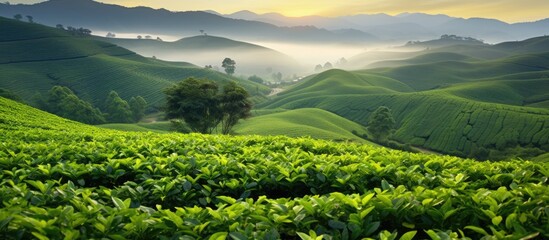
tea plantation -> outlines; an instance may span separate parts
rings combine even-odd
[[[300,138],[252,136],[234,136],[133,133],[102,129],[69,121],[0,97],[0,238],[5,239],[152,239],[449,239],[532,239],[549,238],[549,168],[548,164],[525,161],[481,162],[453,157],[408,153],[370,146]]]

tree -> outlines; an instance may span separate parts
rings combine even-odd
[[[323,67],[325,69],[332,69],[333,67],[333,66],[330,62],[326,62]]]
[[[234,125],[241,119],[247,118],[251,116],[250,112],[252,108],[252,103],[248,99],[249,95],[247,91],[243,88],[239,86],[234,82],[231,82],[224,87],[223,93],[220,97],[220,108],[223,113],[223,117],[221,122],[222,130],[222,134],[228,134],[231,130]]]
[[[229,133],[232,128],[241,118],[245,118],[249,116],[252,105],[248,99],[249,95],[243,88],[232,82],[228,84],[223,88],[223,92],[219,93],[219,88],[216,83],[206,79],[202,79],[188,78],[165,90],[167,103],[165,108],[167,118],[172,119],[183,119],[193,132],[212,133],[218,126],[221,122],[221,132],[225,134]]]
[[[229,75],[230,75],[234,74],[236,66],[235,68],[235,66],[236,62],[233,60],[229,58],[225,58],[222,63],[222,67],[224,68],[226,73]]]
[[[372,135],[375,140],[380,141],[386,141],[391,134],[394,130],[395,125],[395,121],[393,117],[389,108],[385,106],[380,106],[374,111],[370,117],[368,124],[368,130]]]
[[[314,70],[316,71],[314,72],[321,72],[323,68],[321,64],[318,64],[316,65]]]
[[[58,24],[57,23],[56,28],[60,29],[65,30],[64,26],[62,24]]]
[[[247,79],[250,80],[250,81],[262,84],[264,83],[264,81],[261,77],[254,75],[251,76]]]
[[[28,15],[25,17],[27,18],[29,23],[34,23],[33,18],[32,16]]]
[[[166,107],[166,118],[173,119],[182,118],[188,125],[192,131],[203,133],[212,133],[219,123],[223,115],[219,107],[219,101],[217,96],[218,90],[217,84],[207,79],[202,79],[188,78],[165,90],[166,98],[167,102]]]
[[[141,39],[140,40],[143,38],[140,34],[139,36],[138,34],[137,39]]]
[[[116,34],[109,32],[106,34],[107,39],[108,38],[115,38],[116,36]]]
[[[81,122],[89,124],[100,124],[105,122],[103,115],[99,109],[93,107],[90,103],[80,99],[69,89],[65,87],[61,86],[54,86],[48,93],[48,97],[44,105],[46,108],[45,110],[52,113],[62,117]]]
[[[129,102],[129,105],[131,110],[133,114],[133,118],[135,122],[137,122],[141,120],[145,114],[145,110],[147,106],[147,102],[143,97],[139,96],[135,97],[132,97]]]
[[[133,116],[132,111],[128,102],[124,100],[120,97],[116,91],[111,91],[107,97],[105,104],[105,112],[107,115],[107,119],[109,122],[122,123],[126,123],[133,122]]]
[[[15,16],[14,14],[14,19],[17,19],[15,20],[22,21],[20,20],[24,17],[20,14],[16,14]]]

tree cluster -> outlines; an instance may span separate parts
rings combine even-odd
[[[230,82],[224,86],[222,91],[220,91],[218,84],[208,79],[202,79],[188,78],[165,90],[166,96],[166,117],[170,119],[182,119],[192,131],[203,133],[211,133],[219,127],[222,134],[229,134],[233,126],[241,119],[249,117],[252,106],[252,103],[248,100],[249,94],[245,89],[239,86],[234,82]]]
[[[71,35],[76,36],[80,36],[82,37],[87,36],[91,36],[92,31],[88,29],[80,27],[81,28],[77,28],[70,26],[69,26],[64,30],[68,31]]]
[[[129,123],[138,122],[144,115],[147,104],[146,100],[140,96],[132,97],[129,102],[121,98],[116,91],[111,91],[107,97],[103,106],[102,110],[94,106],[90,103],[78,97],[73,91],[66,87],[62,86],[54,86],[45,98],[39,97],[36,100],[37,107],[44,110],[62,117],[84,123],[91,124],[100,124],[108,122],[113,123]]]

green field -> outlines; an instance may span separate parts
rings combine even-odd
[[[55,85],[67,86],[81,98],[96,105],[101,105],[111,89],[117,91],[122,98],[127,99],[138,95],[142,96],[153,106],[162,105],[164,98],[162,90],[176,82],[189,77],[206,78],[219,82],[236,81],[244,87],[253,95],[261,96],[269,93],[269,89],[262,85],[245,80],[241,80],[215,71],[180,62],[167,62],[142,57],[130,51],[112,44],[95,40],[87,37],[75,37],[62,30],[47,27],[40,25],[21,22],[0,17],[1,30],[0,45],[0,70],[1,74],[0,88],[8,89],[26,101],[31,101],[37,93],[44,95]]]
[[[220,135],[133,133],[102,129],[72,122],[0,97],[0,236],[4,239],[152,238],[217,239],[307,239],[319,235],[326,239],[486,239],[491,238],[528,239],[549,237],[549,217],[547,211],[549,200],[547,181],[549,165],[526,161],[480,162],[453,157],[408,153],[371,146],[301,138],[250,136],[233,137]]]

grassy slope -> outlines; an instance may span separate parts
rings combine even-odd
[[[399,128],[395,135],[398,140],[446,153],[469,152],[480,146],[492,148],[503,145],[518,143],[523,146],[530,144],[549,147],[549,110],[522,106],[543,106],[548,99],[549,79],[540,76],[548,73],[544,68],[549,65],[548,54],[535,54],[518,56],[497,60],[473,63],[453,61],[414,65],[402,67],[347,72],[340,70],[330,70],[317,75],[281,94],[262,106],[268,108],[284,108],[288,109],[307,108],[320,108],[332,112],[356,122],[366,125],[369,114],[379,106],[385,105],[393,109]],[[354,82],[363,75],[375,78],[390,80],[372,85],[361,83],[361,86],[352,86],[341,88],[342,83]],[[399,91],[388,88],[395,82],[408,87]],[[381,91],[366,91],[360,87],[368,89],[379,87]]]
[[[237,134],[248,135],[252,134],[261,135],[284,135],[294,137],[309,136],[318,139],[328,139],[340,141],[344,140],[348,140],[360,142],[368,142],[353,134],[352,131],[356,131],[359,134],[365,134],[365,129],[360,125],[329,112],[319,109],[297,109],[288,111],[268,114],[241,121],[234,129]]]
[[[0,69],[1,75],[0,87],[11,90],[26,100],[30,100],[36,93],[45,93],[54,85],[63,85],[69,87],[81,97],[100,105],[111,90],[115,90],[124,98],[140,95],[153,105],[159,105],[163,99],[162,90],[177,81],[190,77],[208,78],[217,81],[224,82],[233,80],[238,81],[252,93],[269,93],[268,88],[246,80],[239,80],[211,70],[203,69],[187,63],[166,62],[142,57],[130,51],[111,44],[86,38],[70,36],[64,31],[35,24],[31,24],[0,18],[2,26],[0,37]]]

